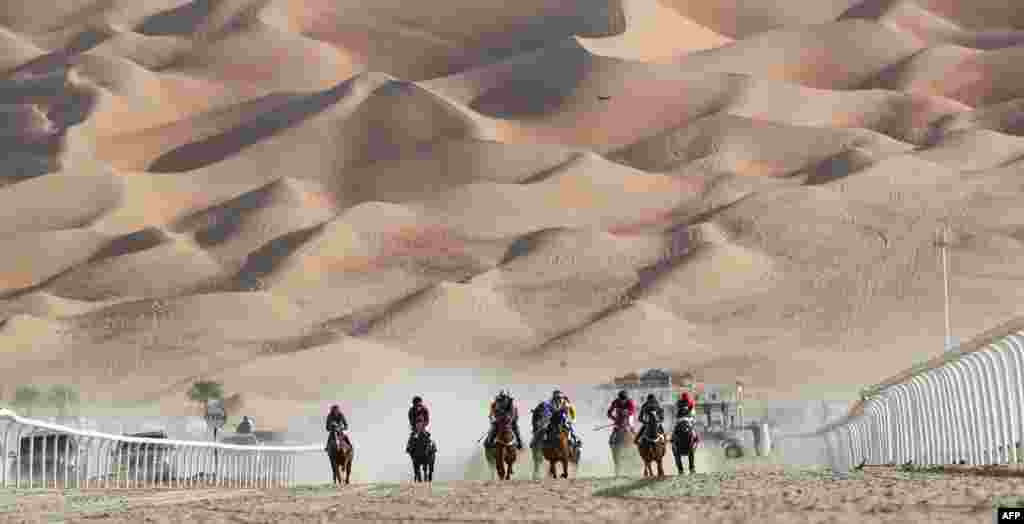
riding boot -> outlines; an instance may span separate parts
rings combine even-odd
[[[582,448],[582,443],[580,439],[575,430],[575,427],[571,424],[567,424],[573,445],[576,448]]]
[[[484,445],[485,448],[490,448],[494,446],[494,442],[496,434],[496,425],[492,424],[490,429],[485,440]]]
[[[639,432],[638,431],[634,439],[634,443],[635,445],[639,445],[640,440],[645,430],[645,425],[642,425]]]
[[[411,433],[408,440],[407,444],[406,451],[408,454],[412,454],[413,448],[413,439],[415,435],[415,433]]]
[[[523,449],[523,441],[520,432],[518,421],[513,422],[513,429],[516,439],[517,445],[517,449]]]

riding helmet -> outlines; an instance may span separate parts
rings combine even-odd
[[[656,396],[653,394],[648,394],[647,399],[647,401],[651,402],[656,400]]]
[[[422,403],[422,398],[419,396],[414,396],[412,400],[413,404],[418,404]]]
[[[626,390],[620,390],[618,394],[618,399],[623,400],[623,401],[628,399],[628,394]]]

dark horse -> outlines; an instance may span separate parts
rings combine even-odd
[[[432,482],[437,448],[436,443],[425,430],[425,425],[422,421],[418,421],[416,425],[409,453],[412,460],[415,482]]]
[[[549,417],[545,415],[544,402],[531,410],[532,416],[531,424],[532,426],[532,436],[530,446],[534,468],[532,476],[534,480],[538,480],[542,477],[541,468],[545,460],[541,444],[543,440]]]
[[[688,456],[689,470],[691,474],[695,473],[695,452],[697,441],[697,437],[692,418],[684,418],[678,420],[673,431],[672,442],[672,450],[676,466],[679,474],[682,475],[684,471],[682,460],[683,455]]]
[[[653,476],[652,462],[657,463],[658,477],[664,477],[663,459],[666,452],[666,440],[665,435],[657,433],[657,423],[649,423],[645,425],[639,438],[638,451],[644,464],[643,476]]]
[[[563,470],[561,478],[568,478],[569,466],[570,461],[576,462],[578,459],[569,441],[569,432],[565,425],[565,411],[557,410],[551,416],[547,426],[546,435],[542,445],[544,458],[548,460],[550,467],[549,471],[551,478],[558,478],[556,464],[561,463]]]
[[[515,435],[512,429],[512,418],[506,414],[496,418],[496,429],[493,447],[487,448],[485,452],[488,462],[495,466],[499,480],[510,480],[513,474],[513,465],[517,459],[518,452],[516,445]]]
[[[354,449],[348,436],[340,431],[333,431],[327,451],[330,461],[334,484],[340,484],[344,476],[344,484],[349,484],[354,454]]]

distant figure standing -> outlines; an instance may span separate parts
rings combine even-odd
[[[251,434],[254,429],[254,422],[251,418],[247,416],[243,416],[241,421],[236,428],[236,433],[241,434]]]

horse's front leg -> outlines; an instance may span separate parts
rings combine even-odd
[[[553,478],[557,478],[556,461],[553,460],[548,462],[550,466],[549,469],[550,477]]]
[[[346,464],[345,471],[345,483],[346,485],[350,484],[350,479],[352,468],[352,460],[350,457]]]
[[[659,458],[657,462],[658,474],[659,477],[664,477],[665,475],[664,467],[663,462],[663,457]]]
[[[569,472],[569,462],[568,460],[564,460],[562,461],[563,471],[562,478],[564,479],[568,478]]]

